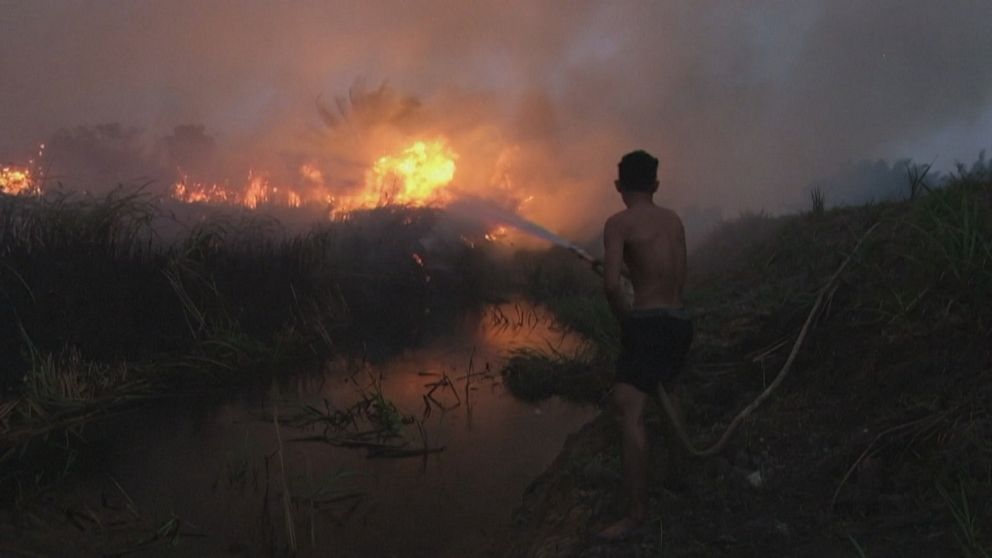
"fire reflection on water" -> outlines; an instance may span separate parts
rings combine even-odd
[[[286,545],[285,516],[273,457],[278,449],[272,416],[308,406],[314,409],[345,409],[375,389],[403,415],[415,419],[400,432],[412,448],[425,445],[445,450],[405,459],[367,459],[366,448],[348,449],[309,440],[323,432],[319,423],[304,429],[281,425],[288,488],[292,495],[290,512],[299,532],[299,555],[323,556],[332,548],[336,555],[464,556],[477,554],[505,526],[528,483],[550,464],[567,436],[597,412],[553,399],[536,405],[519,402],[504,390],[499,372],[508,351],[549,346],[566,353],[580,347],[578,339],[562,331],[545,311],[522,303],[509,303],[467,317],[451,334],[422,348],[409,350],[382,364],[331,362],[322,373],[275,386],[262,398],[246,396],[233,401],[193,406],[185,402],[121,430],[105,471],[121,484],[145,515],[175,515],[194,526],[203,537],[183,539],[183,550],[188,556],[234,545]]]
[[[384,391],[388,387],[388,396],[399,405],[411,409],[418,409],[426,394],[440,378],[447,377],[452,383],[451,389],[434,390],[434,398],[446,398],[441,403],[451,406],[459,402],[452,394],[467,391],[474,393],[484,388],[496,392],[502,392],[503,388],[499,373],[504,358],[515,350],[552,348],[565,354],[573,353],[581,348],[582,340],[558,325],[546,310],[526,303],[517,302],[491,306],[479,315],[468,317],[456,335],[426,349],[408,351],[385,364],[374,366],[374,374],[381,378]],[[349,399],[347,389],[330,389],[328,394],[335,398]],[[369,376],[356,373],[352,364],[349,378],[359,383]],[[336,366],[347,367],[342,361]]]

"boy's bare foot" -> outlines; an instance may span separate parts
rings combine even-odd
[[[617,542],[625,540],[637,533],[644,521],[630,517],[625,517],[606,528],[595,535],[596,540],[607,542]]]

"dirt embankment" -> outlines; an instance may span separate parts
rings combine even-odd
[[[654,448],[648,522],[636,536],[622,543],[596,544],[590,536],[624,512],[617,428],[607,412],[569,438],[556,462],[528,489],[515,516],[513,532],[497,544],[494,555],[509,557],[589,557],[630,556],[706,557],[791,556],[988,556],[992,549],[992,387],[992,310],[989,303],[992,271],[992,189],[988,178],[959,182],[911,202],[844,209],[777,219],[752,216],[729,225],[696,253],[690,299],[698,328],[691,369],[686,372],[689,429],[698,446],[720,434],[732,417],[769,383],[779,370],[820,286],[869,225],[881,222],[832,292],[786,383],[744,425],[721,456],[700,460],[672,459],[662,448],[658,408],[649,411],[648,426]]]

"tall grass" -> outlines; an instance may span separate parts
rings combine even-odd
[[[810,190],[810,199],[811,203],[810,210],[810,215],[813,217],[821,217],[825,211],[826,201],[824,192],[818,185]]]
[[[937,490],[954,520],[955,528],[954,537],[963,555],[968,558],[992,558],[992,544],[985,544],[982,520],[977,513],[973,505],[969,500],[969,495],[964,482],[959,480],[958,491],[950,490],[941,484],[937,484]]]
[[[82,404],[103,398],[128,383],[130,374],[126,365],[119,363],[113,365],[86,361],[75,348],[70,347],[57,354],[37,354],[30,370],[23,378],[23,395],[46,404],[61,407]]]
[[[935,189],[917,203],[909,224],[916,232],[924,252],[913,256],[921,265],[930,265],[936,271],[935,278],[940,280],[948,276],[955,281],[954,287],[975,291],[986,291],[992,284],[992,223],[989,218],[992,193],[988,183],[977,177],[965,176],[958,178],[953,187]],[[921,258],[927,258],[928,262],[921,262]]]
[[[707,361],[733,360],[778,338],[794,323],[793,310],[822,274],[827,254],[843,253],[851,232],[880,220],[878,232],[866,246],[831,299],[803,365],[806,372],[801,389],[816,392],[830,413],[853,419],[858,428],[878,433],[867,446],[839,440],[839,447],[849,446],[850,458],[834,482],[834,494],[855,492],[846,482],[867,455],[888,473],[884,493],[906,495],[923,510],[945,508],[951,520],[946,542],[967,556],[987,556],[988,542],[983,528],[992,519],[990,502],[992,455],[988,448],[990,386],[988,342],[992,317],[992,179],[987,164],[978,164],[929,186],[925,167],[910,175],[910,200],[837,209],[816,220],[785,217],[767,223],[772,233],[753,226],[758,243],[741,235],[742,225],[717,233],[719,256],[705,258],[716,275],[691,283],[698,291],[689,298],[707,308],[697,324],[702,345],[714,340],[725,347],[717,351],[705,347]],[[962,471],[961,485],[928,489],[949,470]],[[884,512],[865,514],[861,510],[844,520],[884,522]],[[819,435],[843,438],[834,429],[814,424],[805,427]],[[786,428],[776,417],[767,417],[768,429]],[[701,283],[706,296],[698,296]]]
[[[212,210],[178,219],[174,213],[191,209],[136,190],[119,189],[99,198],[61,193],[35,198],[0,196],[0,384],[0,400],[7,420],[0,435],[0,454],[8,449],[6,432],[46,431],[45,412],[26,412],[74,402],[78,416],[90,416],[85,402],[102,404],[118,400],[128,390],[140,388],[149,394],[171,390],[174,383],[239,381],[286,359],[320,358],[331,353],[358,352],[373,359],[426,340],[449,318],[484,301],[494,287],[487,248],[462,240],[463,231],[450,231],[437,225],[442,216],[436,210],[393,207],[357,213],[342,221],[321,221],[299,233],[291,233],[283,224],[258,212]]]
[[[598,403],[609,388],[612,377],[612,366],[620,347],[619,327],[602,293],[601,279],[589,266],[565,249],[554,248],[541,252],[517,252],[507,264],[516,279],[514,289],[535,303],[544,306],[553,314],[558,324],[586,340],[586,344],[574,353],[563,353],[553,346],[515,351],[504,368],[503,374],[508,387],[517,397],[532,401],[558,395],[574,401]]]
[[[425,251],[424,240],[434,234],[437,211],[387,208],[356,215],[346,221],[321,224],[300,235],[287,235],[274,220],[243,214],[214,215],[172,241],[161,240],[153,223],[167,219],[157,201],[140,193],[117,191],[102,199],[76,198],[66,195],[33,199],[0,197],[0,310],[3,314],[1,357],[25,365],[20,333],[22,328],[41,352],[55,353],[70,345],[88,357],[103,360],[146,358],[157,353],[184,350],[209,339],[231,340],[237,331],[253,339],[267,340],[288,328],[299,334],[312,333],[323,340],[335,333],[340,342],[379,340],[383,346],[408,343],[424,330],[425,314],[439,315],[477,297],[472,287],[486,281],[484,252],[458,241],[424,257],[437,267],[422,270],[410,257]],[[2,375],[9,385],[12,371]]]

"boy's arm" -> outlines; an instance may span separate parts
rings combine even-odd
[[[605,251],[603,264],[604,268],[604,288],[607,299],[614,314],[618,319],[622,318],[626,312],[626,306],[621,287],[621,273],[623,261],[623,237],[619,224],[615,218],[609,218],[606,223],[604,229],[604,243]]]

